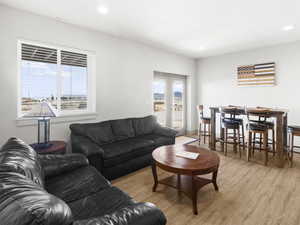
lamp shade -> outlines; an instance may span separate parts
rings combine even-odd
[[[23,117],[55,117],[57,116],[56,112],[53,108],[49,102],[45,101],[42,101],[37,104],[33,105],[31,110],[24,115]]]

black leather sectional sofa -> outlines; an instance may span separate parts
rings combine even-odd
[[[164,225],[166,220],[162,212],[151,203],[140,203],[136,202],[129,196],[119,189],[111,185],[94,167],[90,166],[85,156],[80,154],[54,155],[46,155],[38,156],[33,149],[20,140],[12,138],[0,149],[0,225],[118,225]]]
[[[175,142],[176,131],[159,125],[153,115],[141,118],[132,118],[106,121],[97,123],[77,124],[70,125],[71,133],[72,151],[78,153],[82,153],[87,156],[89,162],[99,170],[107,179],[111,180],[129,173],[144,167],[150,165],[152,161],[152,151],[159,146],[174,144]]]

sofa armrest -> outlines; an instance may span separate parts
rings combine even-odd
[[[55,176],[62,173],[74,170],[74,169],[90,165],[87,159],[84,155],[80,154],[73,154],[59,155],[49,154],[47,155],[39,155],[39,157],[45,176],[48,177]]]
[[[163,127],[159,125],[154,129],[154,133],[157,134],[169,137],[175,137],[177,133],[177,131],[173,129],[167,127]]]
[[[130,225],[166,225],[166,219],[163,213],[156,206],[151,203],[136,203],[123,208],[118,210],[110,214],[108,214],[98,217],[82,220],[75,221],[72,225]]]
[[[79,153],[81,153],[88,157],[88,156],[97,155],[101,156],[102,157],[104,153],[103,149],[97,144],[93,142],[89,139],[83,136],[72,134],[71,136],[72,148],[72,152]]]
[[[85,155],[88,159],[90,164],[97,168],[101,173],[103,169],[103,160],[104,150],[97,144],[93,142],[88,138],[83,136],[74,134],[72,132],[71,136],[72,150],[72,152],[77,153],[81,153]]]

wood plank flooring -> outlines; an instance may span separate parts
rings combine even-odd
[[[267,167],[263,165],[263,155],[258,152],[255,155],[253,162],[247,162],[244,154],[242,160],[229,149],[227,158],[220,152],[218,152],[221,162],[218,178],[219,192],[214,191],[213,185],[207,185],[198,192],[198,215],[193,215],[191,200],[183,194],[178,195],[176,189],[162,185],[158,185],[157,192],[152,192],[153,179],[150,167],[143,169],[131,174],[113,181],[113,185],[120,188],[138,201],[152,202],[158,206],[165,214],[169,225],[300,225],[300,155],[296,154],[293,168],[286,167],[282,169],[276,167],[272,165],[272,157],[270,153],[271,165]],[[169,176],[170,174],[161,170],[158,167],[158,175],[159,179]],[[177,138],[177,143],[190,141],[183,137]]]

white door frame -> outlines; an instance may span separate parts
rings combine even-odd
[[[174,82],[178,81],[182,81],[183,83],[184,88],[183,93],[183,126],[181,129],[177,129],[178,133],[178,135],[183,135],[186,133],[187,121],[187,76],[168,73],[166,73],[154,71],[154,79],[152,80],[160,79],[165,81],[165,94],[166,114],[166,126],[171,127],[172,127],[173,115],[172,111],[173,105],[174,96],[173,95],[173,86]]]

